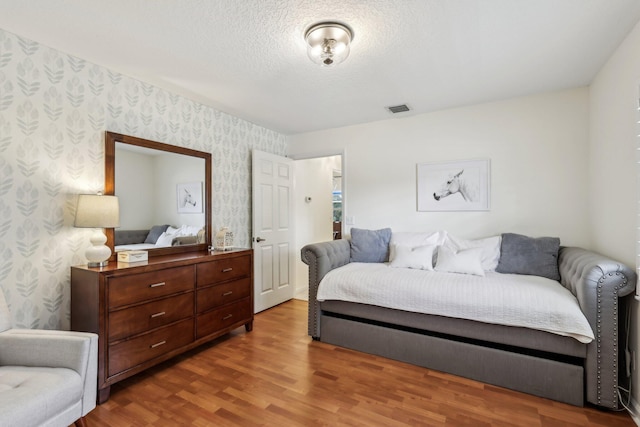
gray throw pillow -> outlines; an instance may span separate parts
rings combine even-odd
[[[155,244],[162,233],[166,231],[169,226],[168,224],[164,225],[157,225],[152,227],[147,236],[144,242],[144,243]]]
[[[548,237],[533,238],[522,235],[510,233],[502,234],[501,251],[501,256],[496,271],[500,273],[531,275],[536,275],[559,281],[560,277],[558,267],[558,256],[560,244],[560,238]]]
[[[389,244],[392,232],[390,228],[378,230],[371,230],[351,228],[351,252],[350,254],[351,262],[376,263],[389,261]]]

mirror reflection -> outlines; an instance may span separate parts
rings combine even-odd
[[[115,191],[120,203],[120,228],[115,230],[114,243],[114,251],[131,250],[144,250],[206,243],[205,190],[205,159],[186,155],[143,147],[120,142],[115,143]]]

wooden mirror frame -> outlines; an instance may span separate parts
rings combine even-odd
[[[205,159],[204,200],[205,224],[205,243],[189,245],[150,249],[148,251],[149,257],[155,256],[202,251],[206,251],[212,244],[211,232],[212,164],[211,154],[204,152],[186,148],[107,131],[105,135],[105,180],[104,195],[115,195],[115,150],[117,142],[173,153]],[[114,250],[115,234],[114,228],[108,228],[104,230],[108,240],[106,244],[113,251],[110,260],[116,261],[116,254]]]

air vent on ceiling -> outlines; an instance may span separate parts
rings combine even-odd
[[[388,111],[394,114],[399,113],[410,111],[410,108],[405,104],[401,104],[403,105],[399,105],[386,107]]]

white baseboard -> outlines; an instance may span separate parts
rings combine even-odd
[[[640,405],[633,397],[631,400],[631,404],[628,412],[637,426],[640,426]]]
[[[302,300],[307,301],[308,299],[308,287],[305,287],[301,288],[297,288],[294,294],[294,299]]]

